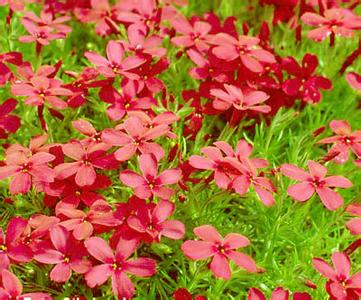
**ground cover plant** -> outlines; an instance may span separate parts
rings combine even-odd
[[[185,300],[198,299],[300,300],[317,299],[356,300],[361,298],[360,240],[361,228],[361,74],[360,4],[358,0],[208,0],[101,0],[0,0],[0,237],[0,299],[166,299]]]

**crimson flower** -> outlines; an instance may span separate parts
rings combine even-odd
[[[26,245],[24,243],[18,242],[18,240],[22,232],[27,225],[26,221],[18,217],[13,217],[9,222],[7,226],[6,233],[6,238],[1,228],[0,229],[0,270],[9,268],[11,262],[14,261],[18,263],[22,263],[31,261],[33,254],[30,248]]]
[[[178,182],[181,178],[181,171],[177,169],[168,169],[164,171],[158,175],[157,168],[158,161],[154,155],[150,154],[142,154],[139,158],[139,166],[143,175],[140,175],[130,170],[126,170],[120,173],[119,177],[123,184],[133,188],[134,192],[136,196],[142,199],[146,199],[152,196],[156,196],[162,199],[169,199],[174,194],[174,190],[165,186],[165,185],[174,184]]]
[[[116,226],[119,222],[114,218],[112,208],[106,201],[102,200],[96,200],[90,207],[89,212],[84,212],[81,210],[75,208],[70,204],[63,203],[59,203],[56,208],[56,213],[58,217],[63,215],[68,219],[59,223],[69,231],[72,231],[73,235],[76,240],[83,240],[88,238],[93,235],[94,230],[94,226],[100,225],[110,227]]]
[[[151,259],[142,257],[134,259],[127,259],[133,254],[137,247],[138,243],[136,240],[128,240],[120,239],[115,250],[115,254],[103,238],[96,237],[92,237],[85,241],[85,245],[90,255],[102,263],[102,264],[93,266],[90,271],[85,274],[85,279],[89,287],[92,288],[105,283],[109,277],[111,277],[113,293],[120,298],[132,298],[135,292],[135,289],[132,283],[126,274],[128,273],[134,275],[144,277],[151,277],[156,271],[156,262]]]
[[[39,75],[41,76],[34,76],[31,78],[29,83],[14,83],[11,87],[11,93],[16,96],[26,96],[25,104],[30,105],[37,106],[41,106],[48,103],[55,108],[59,109],[63,109],[67,107],[67,103],[62,100],[59,96],[71,96],[73,93],[69,90],[65,88],[61,87],[61,81],[54,79],[50,79],[47,77]]]
[[[0,54],[0,86],[2,86],[6,84],[12,77],[13,79],[13,73],[11,69],[5,64],[8,63],[18,66],[22,64],[23,64],[22,58],[22,54],[18,52],[6,52],[8,53],[4,53]]]
[[[121,75],[127,77],[131,79],[136,79],[139,77],[130,71],[131,70],[136,68],[144,63],[145,61],[144,59],[137,56],[130,56],[126,58],[123,58],[124,54],[124,48],[121,43],[111,40],[110,40],[106,46],[106,50],[107,58],[95,53],[91,52],[86,52],[85,55],[86,58],[97,67],[98,71],[104,76],[108,78],[112,78],[117,75]]]
[[[356,235],[361,234],[361,204],[350,204],[346,209],[346,211],[352,215],[359,216],[356,218],[354,218],[349,221],[346,223],[346,227],[348,228],[351,233],[351,234]]]
[[[64,282],[68,281],[73,271],[80,274],[83,274],[87,272],[91,266],[89,261],[82,257],[86,256],[86,252],[82,245],[78,243],[73,239],[71,239],[70,233],[62,226],[58,225],[50,229],[50,238],[53,248],[47,248],[43,247],[34,255],[34,259],[39,262],[46,264],[55,264],[55,266],[50,273],[50,279],[56,282]]]
[[[210,94],[216,98],[213,102],[213,107],[218,110],[222,111],[227,110],[233,106],[236,109],[242,111],[252,110],[253,111],[267,113],[271,110],[270,106],[266,105],[258,105],[268,99],[269,97],[266,93],[259,91],[251,91],[247,93],[243,93],[241,88],[233,85],[224,84],[225,91],[222,89],[211,89]]]
[[[227,234],[224,240],[222,237],[214,227],[210,225],[204,225],[193,229],[194,234],[202,240],[200,241],[187,241],[182,244],[181,248],[184,254],[191,259],[196,260],[207,259],[205,258],[213,257],[210,268],[214,276],[227,280],[231,278],[231,271],[228,263],[228,259],[232,260],[237,265],[249,272],[257,272],[257,267],[253,259],[249,256],[235,250],[235,249],[248,246],[250,242],[247,238],[242,235],[235,233]]]
[[[0,298],[4,300],[18,299],[21,300],[31,299],[38,300],[51,300],[52,298],[49,294],[45,293],[32,293],[22,294],[23,288],[21,283],[17,277],[12,273],[4,268],[1,273],[1,277],[2,287],[0,287]]]
[[[54,174],[53,170],[48,167],[48,163],[55,159],[55,156],[45,152],[39,152],[34,154],[30,156],[21,151],[15,151],[6,154],[6,165],[1,167],[0,168],[0,180],[8,177],[12,177],[10,184],[10,191],[12,194],[16,194],[20,193],[24,194],[28,192],[35,181],[48,182],[54,182]]]
[[[104,145],[102,143],[96,144],[91,144],[87,147],[78,141],[72,141],[62,146],[63,151],[65,155],[76,161],[74,162],[64,163],[56,166],[54,170],[55,170],[57,180],[58,179],[64,179],[69,177],[75,174],[75,181],[77,185],[81,186],[85,186],[92,185],[96,179],[96,175],[95,168],[104,169],[108,169],[113,167],[106,158],[104,149]]]
[[[128,225],[136,231],[149,236],[151,241],[155,241],[159,242],[162,236],[165,236],[171,239],[177,240],[183,238],[185,232],[185,228],[183,223],[177,220],[166,220],[174,213],[175,205],[167,200],[163,200],[159,202],[158,201],[157,205],[150,210],[146,207],[144,207],[145,209],[140,210],[136,216],[131,215],[127,220]]]
[[[308,161],[308,165],[309,173],[291,164],[283,164],[280,169],[283,175],[301,182],[288,187],[287,192],[289,195],[297,201],[302,202],[307,201],[316,192],[327,209],[331,210],[335,210],[343,205],[343,199],[331,188],[335,187],[344,188],[349,188],[353,185],[348,179],[342,176],[332,176],[326,177],[327,172],[327,168],[316,162],[312,161]]]
[[[220,33],[215,35],[211,41],[216,47],[212,51],[215,56],[224,60],[228,61],[232,61],[239,58],[244,66],[252,72],[259,73],[263,71],[262,63],[271,63],[271,64],[276,62],[275,58],[272,53],[257,46],[260,42],[259,38],[241,35],[237,39],[230,35],[225,33]]]
[[[193,300],[193,296],[192,295],[187,289],[183,288],[178,288],[173,294],[173,299],[176,300]],[[194,299],[195,300],[206,300],[206,298],[205,297],[201,295],[197,295]]]
[[[151,153],[155,155],[159,161],[164,155],[164,151],[161,146],[150,141],[164,135],[169,131],[169,127],[165,124],[158,125],[152,128],[148,128],[143,124],[142,120],[137,117],[129,117],[123,124],[118,126],[119,129],[125,130],[125,132],[114,129],[105,129],[102,133],[102,141],[113,146],[118,146],[122,147],[115,151],[114,156],[119,161],[125,161],[130,159],[138,150],[141,153]]]
[[[341,164],[346,162],[349,158],[349,151],[351,150],[357,157],[361,158],[361,130],[351,131],[351,127],[349,123],[345,120],[334,120],[329,123],[331,129],[335,134],[335,136],[324,138],[316,143],[323,144],[333,144],[328,153],[328,155],[332,156],[335,162]]]
[[[171,25],[172,25],[176,32],[182,34],[181,36],[172,37],[171,42],[178,47],[186,47],[184,48],[196,47],[200,51],[206,51],[209,47],[207,40],[209,36],[209,32],[210,32],[212,28],[210,24],[206,22],[202,21],[196,21],[192,24],[184,17],[179,14],[170,20]]]
[[[328,279],[326,285],[326,289],[331,298],[331,299],[344,300],[357,300],[361,295],[361,272],[355,274],[351,276],[350,273],[351,267],[351,263],[349,257],[345,253],[341,252],[334,252],[331,257],[334,268],[333,268],[322,259],[320,258],[313,258],[313,267],[325,277]]]
[[[296,78],[289,79],[284,82],[282,86],[283,91],[288,95],[298,97],[307,102],[312,103],[316,103],[321,100],[321,96],[320,89],[328,90],[332,89],[332,82],[328,79],[322,76],[314,75],[314,73],[318,65],[318,60],[316,55],[310,54],[306,54],[303,58],[301,67],[293,57],[288,57],[283,59],[282,64],[282,68]]]
[[[348,9],[336,8],[332,8],[324,11],[324,16],[319,15],[315,13],[308,12],[302,15],[301,19],[305,24],[319,28],[315,29],[308,32],[308,38],[317,41],[323,41],[327,37],[331,35],[336,36],[353,37],[354,33],[354,30],[361,28],[361,18],[355,15],[352,11]]]
[[[286,290],[281,287],[277,287],[272,293],[270,297],[270,300],[288,300],[289,298],[289,291]],[[249,291],[248,296],[248,300],[266,300],[265,296],[259,289],[255,288],[251,288]],[[294,292],[292,299],[295,300],[312,300],[311,296],[307,293],[297,292],[295,294]]]
[[[361,91],[361,75],[357,73],[353,72],[351,72],[346,75],[346,79],[347,81],[353,89],[360,91]]]
[[[17,102],[15,99],[10,98],[0,105],[0,138],[6,138],[7,136],[7,132],[14,133],[17,131],[20,126],[20,118],[14,115],[9,114],[16,108]]]

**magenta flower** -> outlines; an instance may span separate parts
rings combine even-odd
[[[299,65],[296,60],[292,57],[287,57],[282,60],[282,68],[287,71],[291,75],[295,78],[287,79],[282,85],[282,89],[287,95],[301,98],[304,101],[311,103],[316,103],[320,101],[322,96],[319,90],[321,89],[328,90],[332,89],[332,82],[328,79],[324,77],[316,75],[314,73],[318,65],[318,61],[317,56],[311,54],[307,54],[303,56],[302,65]]]
[[[323,144],[333,144],[329,151],[327,155],[333,157],[333,160],[337,163],[342,164],[348,161],[349,157],[349,152],[350,150],[355,154],[357,158],[361,158],[361,130],[351,131],[351,127],[349,123],[345,120],[334,120],[329,123],[331,129],[335,134],[335,136],[324,138],[316,143]]]
[[[157,166],[158,162],[155,156],[151,154],[142,154],[139,158],[139,166],[143,175],[140,175],[130,170],[126,170],[120,173],[119,177],[123,184],[132,188],[136,196],[142,199],[146,199],[152,196],[158,197],[162,199],[169,199],[174,194],[174,190],[165,186],[170,184],[174,184],[178,182],[181,178],[181,171],[177,169],[168,169],[164,171],[158,175]]]
[[[105,129],[102,134],[102,140],[106,143],[113,146],[120,146],[121,148],[115,151],[114,156],[119,161],[125,161],[130,159],[138,151],[141,153],[151,153],[155,155],[159,161],[164,155],[164,151],[161,146],[150,141],[164,135],[169,131],[169,127],[165,124],[158,125],[152,128],[148,128],[143,124],[142,120],[137,117],[129,117],[123,124],[117,127],[117,128],[125,130],[125,132],[114,129]]]
[[[9,114],[16,108],[17,102],[15,99],[9,98],[11,99],[7,99],[4,103],[0,104],[0,138],[6,138],[8,132],[13,133],[17,131],[20,126],[20,118],[17,116]]]
[[[212,51],[215,56],[224,60],[228,61],[232,61],[239,58],[244,66],[252,72],[259,73],[263,71],[262,63],[276,63],[275,56],[274,58],[273,54],[259,47],[258,45],[260,41],[258,38],[249,36],[241,35],[237,39],[230,35],[225,33],[219,33],[211,40],[212,44],[217,45]]]
[[[197,21],[192,24],[184,17],[179,14],[175,17],[170,20],[170,24],[171,23],[176,32],[182,34],[181,36],[172,37],[171,42],[178,47],[186,47],[184,48],[196,47],[200,51],[206,51],[209,47],[207,40],[209,36],[209,32],[210,32],[212,28],[210,24],[206,22],[202,21]]]
[[[130,274],[143,277],[151,277],[156,271],[156,262],[151,259],[142,257],[128,260],[129,256],[133,254],[137,247],[138,243],[136,240],[126,240],[120,239],[116,247],[115,254],[104,239],[97,237],[92,237],[85,241],[85,245],[90,255],[102,263],[102,264],[93,266],[90,271],[85,274],[85,279],[89,287],[92,288],[105,283],[109,277],[111,277],[113,293],[120,298],[132,298],[135,292],[135,289],[132,283],[126,274]]]
[[[267,113],[271,111],[271,107],[267,105],[258,105],[266,101],[269,97],[266,93],[259,91],[251,91],[247,93],[243,93],[241,88],[233,85],[224,84],[225,91],[222,89],[211,89],[210,94],[216,98],[213,102],[213,107],[218,110],[223,111],[230,109],[233,106],[236,110],[245,111],[249,110],[258,112]]]
[[[23,61],[22,54],[18,52],[8,52],[4,53],[0,53],[0,86],[4,85],[10,80],[14,77],[14,75],[12,71],[7,65],[7,63],[13,64],[14,65],[19,66],[23,64]]]
[[[34,76],[31,78],[29,83],[16,83],[12,84],[11,89],[11,93],[16,96],[26,96],[25,103],[26,105],[41,106],[45,104],[45,103],[49,103],[52,107],[59,109],[63,109],[67,107],[67,103],[62,100],[59,96],[71,96],[72,92],[69,90],[61,87],[61,81],[54,79],[50,79],[47,77],[39,75],[41,76]]]
[[[185,227],[183,223],[177,220],[166,220],[175,212],[175,205],[167,200],[162,200],[151,210],[146,208],[140,211],[136,216],[132,215],[128,217],[127,222],[130,227],[136,231],[149,236],[151,241],[160,242],[162,236],[165,236],[171,239],[177,240],[183,238],[185,231]]]
[[[1,281],[2,283],[0,289],[0,299],[7,300],[15,299],[24,300],[28,299],[39,300],[50,300],[53,298],[49,294],[45,293],[32,293],[22,294],[23,288],[21,283],[15,275],[9,271],[4,268],[1,272]]]
[[[351,72],[346,75],[346,79],[350,86],[354,89],[358,91],[361,91],[361,76],[360,74],[353,72]]]
[[[351,10],[338,8],[332,8],[324,11],[324,16],[319,15],[315,13],[308,12],[302,15],[301,19],[305,24],[319,28],[315,29],[308,32],[308,38],[317,41],[323,41],[327,37],[331,35],[336,36],[341,36],[350,38],[354,36],[354,30],[361,28],[361,18],[355,15]]]
[[[137,68],[145,62],[145,59],[141,58],[137,56],[130,56],[126,58],[123,58],[124,54],[124,49],[121,43],[111,40],[107,44],[106,50],[107,58],[104,57],[92,52],[86,52],[85,56],[90,62],[94,64],[102,75],[108,78],[112,78],[117,75],[121,75],[127,77],[131,79],[136,79],[139,77],[130,71],[131,70]]]
[[[287,192],[289,195],[297,201],[302,202],[307,201],[316,192],[327,209],[331,210],[335,210],[343,205],[343,200],[332,188],[336,187],[343,188],[349,188],[353,185],[348,179],[342,176],[332,176],[326,177],[327,172],[327,168],[316,162],[312,161],[308,161],[308,165],[309,173],[291,164],[283,164],[280,169],[283,175],[301,182],[288,187]]]
[[[59,203],[56,208],[56,213],[58,217],[63,215],[68,219],[59,223],[69,231],[72,231],[73,235],[76,240],[83,240],[88,238],[93,235],[94,230],[94,226],[102,226],[113,227],[118,225],[118,220],[114,218],[112,208],[110,204],[103,200],[96,200],[90,207],[89,211],[87,212],[74,208],[71,204]]]
[[[34,255],[34,259],[39,262],[46,264],[54,264],[55,266],[50,273],[50,279],[56,282],[64,282],[68,281],[73,271],[80,274],[84,274],[89,270],[91,265],[89,261],[82,258],[87,255],[85,249],[73,239],[71,239],[70,233],[62,226],[58,225],[50,229],[50,238],[53,248],[47,248],[43,247]]]
[[[357,235],[361,234],[361,204],[350,204],[346,209],[346,211],[352,215],[357,216],[357,218],[354,218],[350,220],[346,223],[346,226],[353,235]]]
[[[6,165],[1,167],[0,168],[0,180],[8,177],[12,177],[10,184],[10,192],[13,194],[24,194],[28,192],[33,184],[37,181],[44,182],[54,182],[54,173],[52,169],[48,167],[48,163],[54,160],[55,156],[45,152],[39,152],[29,156],[25,153],[21,151],[14,151],[10,153],[8,152],[6,156]]]
[[[269,299],[272,300],[289,300],[289,291],[286,290],[281,287],[277,287],[272,293]],[[251,288],[249,291],[248,296],[248,300],[266,300],[265,296],[259,289],[255,288]],[[311,296],[307,293],[297,292],[295,294],[294,292],[292,299],[295,300],[312,300]]]
[[[348,256],[342,252],[334,252],[331,257],[332,261],[334,267],[333,268],[322,259],[318,258],[313,258],[313,267],[325,277],[328,279],[326,285],[326,289],[328,293],[332,299],[344,300],[348,300],[359,299],[361,296],[361,271],[351,276],[350,273],[351,268],[351,264],[350,260]]]
[[[194,234],[202,240],[200,241],[187,241],[182,244],[181,248],[184,254],[191,259],[196,260],[206,259],[213,256],[210,268],[214,276],[227,280],[231,278],[231,271],[229,266],[228,259],[232,260],[237,265],[249,272],[257,272],[257,266],[252,258],[235,250],[239,248],[248,246],[251,242],[245,237],[236,233],[230,233],[223,239],[222,237],[214,227],[210,225],[204,225],[193,229]]]
[[[72,141],[62,146],[63,151],[65,155],[76,161],[74,162],[64,163],[59,165],[55,167],[56,179],[64,179],[69,177],[75,174],[75,182],[80,186],[86,186],[91,185],[96,181],[96,176],[95,168],[104,169],[108,169],[112,167],[107,160],[105,154],[104,147],[103,143],[89,145],[88,147],[82,144],[78,141]]]

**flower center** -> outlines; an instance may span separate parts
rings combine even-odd
[[[0,245],[0,251],[4,251],[3,252],[7,251],[7,249],[6,245]]]
[[[29,164],[27,163],[23,164],[22,167],[21,172],[26,173],[29,171]]]
[[[69,263],[70,262],[70,258],[66,256],[66,258],[65,256],[63,261],[66,263]]]

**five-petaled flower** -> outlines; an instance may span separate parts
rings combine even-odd
[[[289,195],[297,201],[302,202],[307,201],[316,192],[327,209],[331,210],[335,210],[343,205],[343,200],[332,188],[336,187],[343,188],[350,188],[353,183],[343,176],[332,176],[326,177],[327,172],[327,168],[316,162],[312,161],[308,161],[308,165],[309,173],[298,167],[290,164],[283,164],[280,169],[283,174],[288,177],[301,182],[288,187],[287,192]]]
[[[227,280],[231,278],[231,271],[229,266],[228,259],[232,260],[237,265],[249,272],[257,272],[258,270],[254,261],[251,257],[235,250],[238,248],[249,246],[250,241],[241,234],[233,233],[227,234],[224,239],[212,225],[204,225],[193,229],[195,235],[201,239],[201,241],[196,241],[190,240],[183,243],[181,248],[184,254],[191,259],[198,260],[205,259],[213,256],[210,266],[210,268],[214,276]]]

